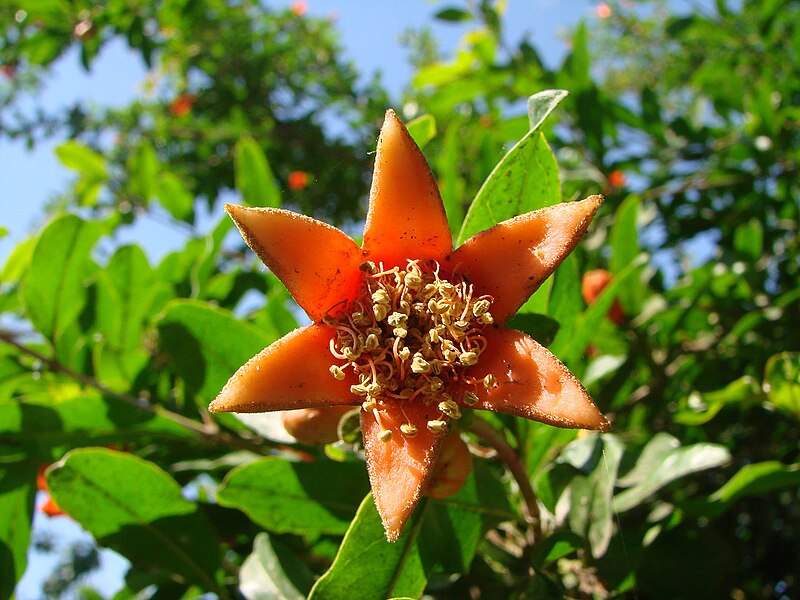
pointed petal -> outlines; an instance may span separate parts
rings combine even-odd
[[[515,313],[518,309],[574,248],[585,232],[591,220],[602,201],[602,196],[591,196],[581,201],[558,204],[512,218],[476,235],[469,239],[451,255],[450,262],[453,270],[466,274],[481,294],[490,294],[495,298],[490,312],[498,323],[503,323]]]
[[[473,407],[527,418],[560,427],[590,429],[604,431],[610,430],[610,424],[598,409],[574,375],[550,352],[527,335],[514,330],[500,328],[485,330],[487,346],[477,365],[470,370],[469,375],[479,380],[491,373],[496,379],[496,385],[487,391],[482,383],[463,389],[475,392],[480,400]]]
[[[452,250],[452,238],[436,182],[423,155],[395,113],[390,110],[386,114],[378,143],[368,213],[364,233],[363,247],[373,262],[383,261],[386,267],[405,265],[405,259],[430,258],[440,261]]]
[[[307,327],[296,329],[263,350],[244,365],[231,377],[218,396],[209,406],[210,412],[235,412],[248,413],[300,408],[311,408],[338,405],[358,405],[358,399],[349,391],[350,385],[358,383],[350,371],[342,381],[336,380],[329,371],[329,367],[337,362],[329,352],[328,345],[334,334],[334,328],[324,324],[313,324]]]
[[[355,242],[341,231],[325,223],[291,211],[269,208],[251,208],[226,203],[225,208],[238,227],[245,241],[271,271],[281,280],[298,303],[314,321],[319,321],[327,313],[355,296],[360,280],[359,266],[364,260],[363,253]]]
[[[380,409],[381,423],[378,423],[372,412],[361,411],[361,421],[369,475],[376,506],[380,515],[389,541],[396,541],[417,503],[431,475],[443,436],[432,434],[427,428],[427,420],[439,418],[435,405],[427,406],[421,403],[409,403],[402,406],[404,415],[397,403],[389,402]],[[405,436],[400,430],[400,424],[409,422],[416,426],[418,433],[412,438]],[[384,428],[393,431],[390,441],[380,441],[379,434]]]

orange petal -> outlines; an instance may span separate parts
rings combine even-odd
[[[359,266],[364,260],[363,253],[354,241],[338,229],[304,215],[285,210],[269,208],[251,208],[226,203],[225,209],[235,222],[245,241],[271,271],[280,278],[299,305],[303,308],[312,320],[317,321],[355,296],[360,280]]]
[[[602,200],[602,196],[591,196],[581,201],[558,204],[512,218],[471,237],[449,257],[452,270],[464,273],[480,292],[494,297],[491,313],[498,323],[502,323],[512,316],[573,249],[583,235]]]
[[[492,373],[496,380],[495,385],[487,391],[482,382],[464,389],[475,393],[480,400],[473,407],[527,418],[560,427],[589,429],[607,431],[611,426],[573,374],[550,352],[527,335],[514,330],[500,328],[485,330],[487,346],[477,365],[469,370],[469,376],[480,380]]]
[[[313,324],[307,327],[296,329],[263,350],[244,365],[232,376],[214,401],[209,406],[210,412],[233,412],[250,413],[299,408],[309,408],[338,405],[358,404],[358,400],[349,390],[349,386],[358,382],[349,370],[343,381],[336,380],[329,371],[329,367],[337,362],[327,348],[334,334],[334,328],[324,324]]]
[[[387,403],[380,411],[380,424],[372,412],[361,411],[361,421],[369,476],[376,506],[380,515],[389,541],[396,541],[426,486],[432,472],[443,437],[431,433],[427,428],[427,420],[440,418],[435,404],[428,406],[421,403],[410,403],[403,405],[404,415],[397,403]],[[417,429],[417,435],[411,439],[400,431],[400,424],[411,422]],[[378,436],[384,428],[390,430],[392,434],[390,441],[382,441]]]
[[[386,267],[405,265],[405,259],[430,258],[441,261],[452,249],[452,238],[436,182],[423,155],[395,113],[389,109],[386,114],[378,143],[367,218],[365,226],[363,246],[370,259],[376,262],[383,261]]]

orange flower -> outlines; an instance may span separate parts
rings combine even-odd
[[[613,279],[613,275],[608,271],[604,269],[596,269],[585,273],[582,279],[581,289],[583,297],[587,304],[592,304],[604,289]],[[614,324],[621,325],[624,321],[624,311],[618,299],[615,299],[608,313],[609,318]]]
[[[308,173],[301,170],[291,171],[288,177],[288,187],[292,190],[301,190],[307,187],[310,178]]]
[[[340,230],[306,216],[280,209],[225,205],[247,243],[284,284],[314,323],[292,332],[262,351],[237,371],[210,406],[210,411],[254,412],[342,405],[359,406],[370,483],[388,540],[396,540],[429,481],[447,431],[467,408],[497,411],[563,427],[607,430],[609,425],[575,377],[553,355],[527,335],[502,326],[575,247],[603,199],[599,196],[553,206],[510,219],[469,239],[455,251],[439,192],[425,159],[394,112],[388,110],[379,141],[362,248]]]
[[[598,17],[602,19],[608,19],[612,14],[612,8],[608,4],[604,3],[600,3],[595,10]]]
[[[608,182],[611,187],[615,188],[619,188],[625,186],[627,180],[624,172],[620,170],[614,170],[609,174],[608,178]]]
[[[301,16],[305,15],[308,9],[307,2],[301,0],[293,3],[291,7],[292,12],[297,16]]]
[[[168,109],[171,114],[178,117],[182,117],[189,114],[196,100],[196,95],[192,94],[182,94],[177,97],[169,104]]]

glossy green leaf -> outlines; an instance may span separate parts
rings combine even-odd
[[[641,202],[638,196],[631,195],[626,198],[619,208],[615,211],[614,220],[611,230],[611,256],[609,262],[610,270],[615,276],[619,276],[634,261],[640,253],[637,224],[638,213]],[[642,302],[642,293],[643,287],[632,282],[619,289],[619,299],[627,314],[637,314]]]
[[[167,172],[162,174],[158,181],[156,194],[161,205],[176,219],[181,220],[185,220],[192,214],[193,208],[193,198],[183,183],[176,175]]]
[[[435,13],[434,17],[440,20],[451,22],[461,22],[471,20],[472,16],[469,11],[455,7],[447,7],[440,10]]]
[[[101,229],[98,223],[84,221],[73,215],[63,215],[50,222],[42,232],[33,251],[30,266],[22,292],[22,297],[29,316],[35,327],[46,337],[53,340],[77,318],[86,301],[86,279],[94,269],[89,253],[101,235]]]
[[[133,193],[139,196],[139,197],[145,204],[156,194],[160,167],[155,151],[151,143],[146,140],[142,140],[140,144],[132,154],[128,162],[128,169]]]
[[[225,479],[218,491],[218,500],[222,505],[242,510],[254,521],[270,532],[279,533],[313,534],[318,533],[341,534],[346,531],[364,495],[369,489],[366,470],[362,464],[321,461],[310,463],[292,463],[276,458],[266,458],[232,470]]]
[[[256,141],[248,137],[244,137],[236,144],[234,163],[235,170],[236,186],[241,194],[244,203],[253,206],[279,207],[281,203],[281,194],[266,158],[261,148]]]
[[[726,406],[738,406],[745,407],[757,400],[762,396],[761,390],[755,379],[749,376],[744,376],[732,382],[722,389],[703,393],[694,392],[690,394],[685,404],[673,416],[674,422],[686,425],[703,425],[711,420]]]
[[[417,145],[422,148],[431,140],[436,136],[437,132],[435,118],[429,114],[425,114],[414,119],[406,124],[407,130]]]
[[[356,597],[362,600],[383,600],[387,598],[400,596],[419,597],[424,590],[427,580],[416,541],[420,532],[425,503],[418,507],[407,524],[404,532],[395,543],[387,543],[385,533],[370,493],[364,498],[352,523],[345,536],[338,553],[330,569],[315,583],[308,600],[337,600],[341,598]]]
[[[796,489],[800,484],[800,463],[790,464],[784,464],[777,461],[768,461],[746,465],[743,467],[720,488],[709,497],[710,502],[719,503],[725,506],[732,504],[743,497],[761,495],[780,489]]]
[[[449,127],[444,133],[441,150],[437,158],[436,169],[441,196],[445,209],[452,235],[456,236],[461,229],[465,213],[463,204],[464,182],[459,170],[461,161],[459,139],[459,128],[457,124]]]
[[[643,450],[633,470],[618,482],[620,486],[629,487],[614,498],[614,508],[619,512],[624,512],[640,504],[657,491],[668,484],[689,474],[723,465],[730,459],[730,452],[723,446],[717,444],[701,443],[681,447],[679,441],[668,434],[658,433]]]
[[[107,178],[107,174],[104,157],[87,146],[74,141],[69,141],[56,148],[55,153],[63,165],[78,172],[83,177],[95,181],[103,181]]]
[[[471,236],[517,215],[558,203],[561,199],[561,194],[557,163],[551,150],[537,124],[500,161],[484,183],[470,207],[457,240],[462,243]],[[558,103],[551,98],[549,103],[542,103],[550,109],[542,109],[536,114],[543,119]]]
[[[527,101],[527,110],[530,130],[539,128],[547,117],[569,93],[567,90],[544,90],[529,97]]]
[[[219,546],[208,522],[195,504],[185,499],[180,486],[166,473],[154,464],[129,454],[103,449],[79,449],[69,453],[47,473],[48,489],[58,505],[96,538],[100,543],[118,551],[136,565],[172,574],[188,582],[196,582],[209,592],[218,590],[214,575],[219,565]]]
[[[53,385],[42,386],[41,397],[22,398],[14,402],[0,404],[0,443],[20,447],[26,454],[38,456],[44,461],[55,460],[69,450],[77,447],[134,441],[140,442],[150,436],[161,439],[185,439],[192,436],[187,430],[165,417],[150,413],[113,397],[107,397],[75,390],[74,395],[66,399],[58,398]]]
[[[25,572],[36,488],[37,465],[28,459],[15,463],[0,464],[0,537],[0,598],[11,598],[17,582]]]
[[[268,338],[258,329],[237,319],[228,312],[199,301],[185,300],[176,300],[167,304],[163,316],[158,322],[160,346],[170,358],[170,368],[185,381],[190,394],[196,394],[202,403],[210,402],[239,367],[274,340]]]
[[[527,313],[520,312],[511,318],[506,325],[509,328],[521,331],[532,337],[542,345],[547,346],[553,341],[559,329],[559,323],[554,319],[543,314]]]
[[[764,389],[770,402],[779,409],[800,418],[800,352],[784,352],[770,357],[765,368]]]
[[[303,562],[287,547],[278,540],[264,533],[256,535],[253,547],[253,551],[244,562],[239,573],[239,590],[247,600],[304,600],[314,581],[313,575]]]

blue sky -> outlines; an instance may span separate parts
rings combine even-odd
[[[402,2],[351,0],[308,0],[309,14],[320,16],[335,14],[347,56],[354,61],[365,78],[379,70],[393,97],[397,98],[410,79],[411,69],[406,60],[407,54],[397,39],[404,30],[432,24],[431,16],[444,7],[458,2],[438,2],[427,0],[406,0]],[[0,240],[0,264],[4,263],[16,243],[34,231],[43,221],[43,207],[48,199],[65,188],[71,178],[69,171],[60,164],[53,153],[56,142],[43,143],[30,152],[22,144],[0,139],[0,181],[4,181],[0,195],[0,224],[10,230],[10,235]],[[88,75],[80,66],[76,52],[69,52],[58,61],[43,90],[25,105],[26,110],[33,110],[38,104],[51,109],[83,99],[95,106],[123,106],[142,92],[141,85],[146,74],[144,67],[120,42],[106,46]],[[583,18],[593,19],[597,2],[589,0],[508,0],[508,37],[513,40],[528,32],[546,62],[555,65],[562,60],[567,49],[560,35]],[[174,230],[162,229],[157,223],[148,223],[126,234],[144,245],[153,259],[183,243]],[[56,564],[58,557],[32,553],[27,574],[18,589],[19,600],[30,600],[40,597],[41,582]],[[89,581],[107,597],[118,589],[127,564],[109,552],[103,552],[102,570]],[[38,513],[34,527],[66,545],[84,535],[76,525],[64,517],[49,519]],[[433,25],[433,31],[443,50],[453,50],[468,26],[441,23]],[[291,3],[283,1],[271,5],[286,5]]]

